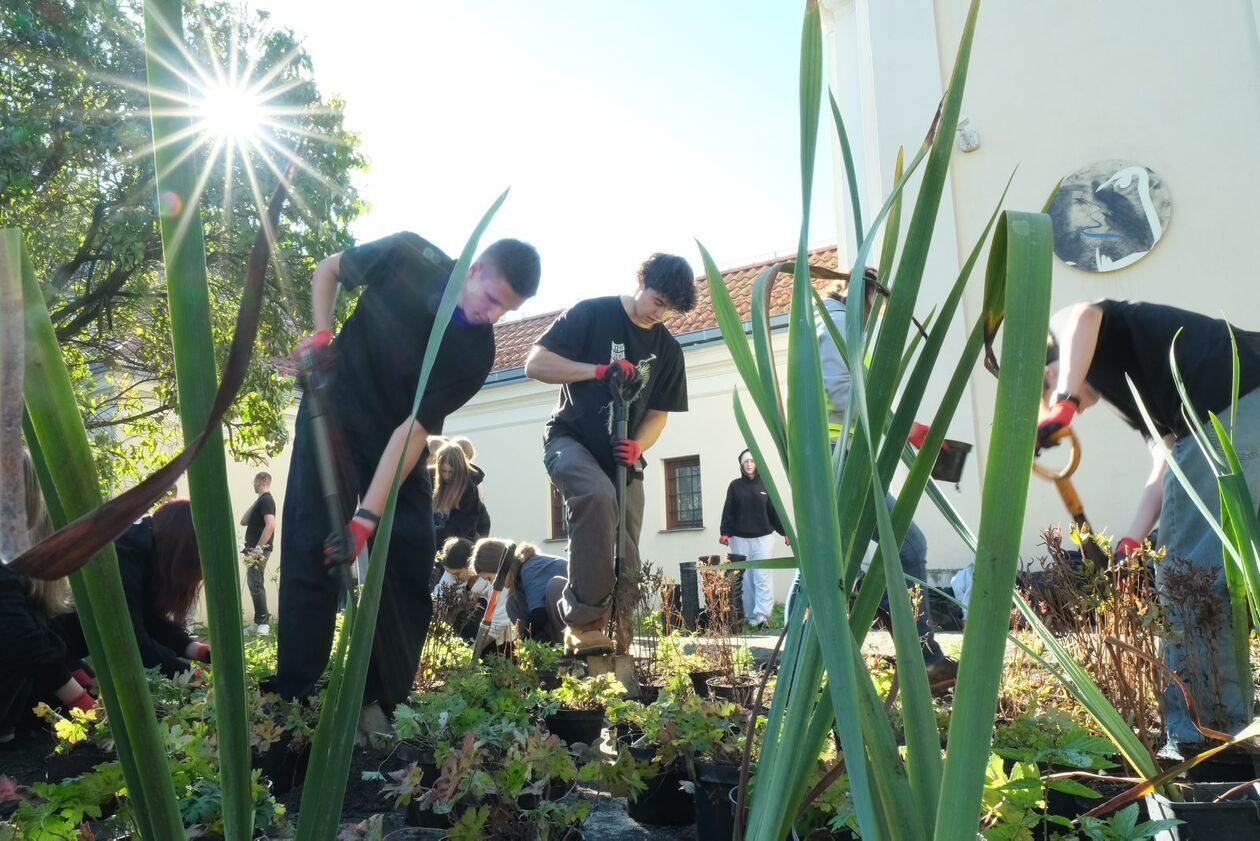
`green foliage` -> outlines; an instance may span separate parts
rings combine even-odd
[[[596,677],[580,678],[571,674],[566,674],[558,687],[547,692],[545,706],[548,713],[553,712],[557,709],[576,710],[606,710],[621,699],[625,694],[625,688],[610,672]]]
[[[1081,818],[1081,829],[1088,841],[1142,841],[1155,837],[1159,832],[1170,829],[1182,823],[1180,820],[1167,819],[1138,823],[1138,804],[1134,803],[1122,809],[1105,819],[1086,817]]]
[[[125,794],[125,782],[120,764],[116,761],[99,764],[86,774],[54,783],[36,782],[21,798],[17,809],[9,822],[15,833],[14,838],[21,838],[27,841],[66,841],[80,838],[80,826],[85,820],[102,818],[103,807]],[[0,825],[0,838],[4,838],[3,825]],[[122,823],[121,817],[115,823]]]
[[[987,764],[982,799],[981,833],[986,841],[1033,841],[1032,829],[1042,822],[1041,811],[1045,808],[1044,789],[1036,765],[1020,762],[1014,763],[1009,773],[1005,772],[1003,759],[996,754],[991,756]]]
[[[1087,769],[1101,769],[1115,765],[1116,750],[1110,740],[1093,734],[1062,712],[1051,710],[1035,716],[1022,716],[1009,723],[996,727],[992,751],[1003,758],[1046,767],[1054,766]]]
[[[23,227],[106,487],[147,474],[178,431],[170,419],[177,402],[156,198],[139,1],[95,0],[80,3],[15,0],[0,11],[0,194],[0,227]],[[202,67],[223,66],[235,32],[243,47],[234,55],[238,62],[256,61],[255,76],[277,69],[274,85],[285,88],[266,104],[287,111],[265,138],[307,161],[314,174],[298,170],[292,192],[301,198],[285,212],[275,257],[284,283],[266,299],[258,341],[245,385],[224,423],[234,458],[259,459],[277,454],[287,441],[282,412],[291,399],[291,382],[271,369],[270,357],[288,354],[296,334],[306,329],[309,276],[316,261],[353,243],[348,226],[364,208],[350,184],[352,173],[364,167],[357,136],[343,128],[343,102],[322,97],[315,84],[311,59],[290,31],[270,31],[263,16],[227,2],[185,2],[189,52]],[[221,155],[211,161],[204,146],[197,160],[207,177],[202,199],[213,332],[218,364],[224,363],[260,211],[239,154],[229,172]],[[254,160],[259,195],[270,195],[287,161],[266,141]]]
[[[515,642],[515,660],[523,670],[550,673],[554,672],[564,657],[564,651],[562,646],[530,639],[524,636]]]

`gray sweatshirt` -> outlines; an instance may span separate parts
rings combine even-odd
[[[828,413],[828,423],[843,424],[843,414],[849,403],[851,382],[851,374],[832,338],[831,334],[826,323],[819,317],[817,330],[824,388],[829,402]],[[843,337],[845,329],[846,312],[844,303],[831,298],[824,298],[824,307]]]

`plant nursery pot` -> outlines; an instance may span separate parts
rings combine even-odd
[[[539,688],[547,690],[553,690],[559,687],[562,681],[560,675],[555,671],[538,670],[536,674],[538,682]]]
[[[680,787],[685,775],[681,768],[676,766],[660,769],[657,774],[647,780],[646,787],[636,800],[627,801],[627,815],[641,825],[657,826],[674,826],[689,825],[695,821],[695,799],[691,794]],[[650,761],[656,754],[656,746],[629,746],[630,753],[638,761]]]
[[[784,837],[784,841],[857,841],[856,836],[847,829],[832,830],[827,828],[819,828],[804,836],[798,834],[795,828],[789,828],[787,835]],[[737,815],[738,803],[738,785],[731,788],[728,794],[732,816]]]
[[[546,717],[545,721],[547,729],[567,744],[580,743],[594,746],[599,742],[604,725],[605,710],[570,710],[562,709]]]
[[[697,761],[695,765],[697,778],[695,782],[695,824],[697,841],[728,841],[733,837],[735,822],[730,797],[731,788],[739,783],[739,770],[738,766]]]
[[[1224,841],[1228,839],[1260,838],[1260,785],[1252,784],[1229,795],[1229,799],[1219,802],[1211,802],[1237,786],[1232,783],[1204,783],[1185,787],[1183,791],[1184,802],[1173,802],[1154,792],[1146,795],[1145,799],[1152,819],[1176,819],[1184,822],[1180,825],[1157,833],[1154,841]]]
[[[747,682],[740,682],[735,678],[730,678],[724,675],[708,679],[707,686],[710,693],[714,699],[729,700],[746,709],[751,708],[755,700],[759,681]]]
[[[639,689],[640,693],[639,702],[644,705],[649,705],[654,703],[658,700],[660,693],[664,688],[666,684],[665,679],[658,682],[639,682]]]
[[[972,449],[972,445],[964,442],[948,439],[944,439],[931,473],[932,478],[938,481],[954,484],[959,484],[967,456]]]
[[[1244,782],[1260,778],[1260,755],[1235,749],[1230,749],[1208,758],[1185,772],[1186,779],[1194,783]]]
[[[709,698],[709,689],[708,684],[709,680],[716,677],[722,673],[718,670],[699,670],[690,672],[690,676],[693,688],[696,694],[703,698]]]

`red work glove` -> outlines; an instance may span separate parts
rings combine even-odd
[[[1039,422],[1037,432],[1037,453],[1043,448],[1057,446],[1057,441],[1049,440],[1053,434],[1069,426],[1078,410],[1076,404],[1070,400],[1059,400],[1051,409],[1050,413]]]
[[[638,461],[642,454],[642,450],[637,441],[633,439],[628,438],[617,442],[613,445],[613,449],[616,460],[620,463],[628,466],[632,466]]]
[[[929,431],[929,426],[918,422],[913,423],[907,439],[909,443],[917,449],[922,448],[925,439]]]
[[[345,533],[348,539],[348,546],[339,546],[332,536],[325,544],[325,560],[327,564],[344,563],[353,563],[358,557],[375,530],[376,524],[359,517],[354,517],[346,526]],[[341,551],[350,551],[349,555],[345,557],[340,556]]]
[[[1142,548],[1141,542],[1130,537],[1124,537],[1119,540],[1114,549],[1114,553],[1117,558],[1126,558],[1133,552]]]
[[[96,700],[91,696],[89,692],[85,689],[81,694],[69,702],[67,706],[67,713],[71,709],[77,709],[83,712],[88,712],[96,707]]]
[[[94,679],[83,667],[72,671],[72,677],[86,689],[94,685]]]
[[[623,381],[629,382],[637,377],[637,367],[627,359],[620,359],[606,365],[602,364],[596,365],[595,374],[596,379],[605,382],[608,378],[610,370],[617,369]]]
[[[190,659],[207,663],[211,662],[211,650],[209,645],[203,642],[195,641],[190,643],[186,651],[187,655]]]
[[[719,543],[723,545],[729,545],[730,537],[727,535],[721,535],[719,539]]]
[[[328,330],[320,330],[301,339],[295,347],[293,354],[293,359],[302,369],[309,369],[327,364],[327,352],[332,342],[332,332]]]
[[[790,536],[786,535],[784,535],[784,536],[785,546],[791,547]]]

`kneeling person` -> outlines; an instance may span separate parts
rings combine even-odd
[[[512,551],[503,588],[511,593],[506,602],[508,615],[512,622],[522,624],[528,637],[538,641],[557,643],[563,642],[565,625],[560,616],[559,604],[568,581],[569,565],[565,559],[538,553],[536,547],[528,543],[512,544],[497,538],[485,538],[478,541],[473,550],[472,569],[483,580],[493,582],[506,550]]]

